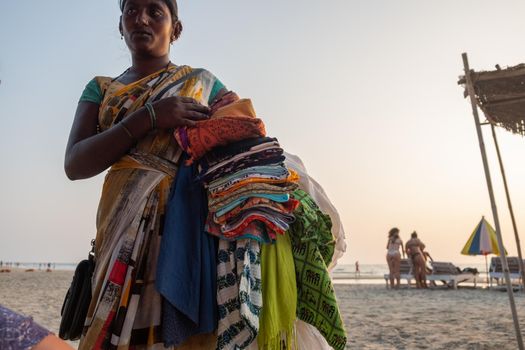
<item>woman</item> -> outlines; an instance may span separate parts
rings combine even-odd
[[[424,251],[425,245],[418,237],[416,231],[411,234],[411,238],[406,244],[406,250],[408,255],[411,259],[414,270],[414,274],[417,288],[427,288],[426,279],[426,255]]]
[[[390,287],[398,289],[400,285],[400,267],[401,255],[399,250],[401,247],[403,255],[403,259],[405,256],[405,252],[402,241],[399,236],[399,228],[393,228],[389,231],[387,245],[387,253],[386,257],[389,269]],[[394,279],[396,280],[396,284],[394,286]]]
[[[93,177],[110,167],[105,179],[97,215],[96,255],[96,267],[93,278],[93,295],[79,349],[119,348],[150,349],[161,348],[161,297],[155,289],[156,265],[160,242],[161,222],[170,187],[177,173],[177,165],[181,152],[173,136],[173,128],[194,125],[196,121],[207,119],[211,109],[207,107],[226,93],[224,86],[209,71],[172,64],[169,58],[170,44],[177,40],[182,30],[175,0],[121,0],[120,32],[131,53],[132,65],[117,78],[97,77],[89,82],[80,99],[70,134],[65,157],[65,172],[71,180]],[[215,348],[214,334],[205,334],[191,338],[183,346],[188,349]]]

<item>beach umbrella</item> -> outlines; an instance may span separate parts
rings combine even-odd
[[[495,230],[487,221],[483,215],[481,220],[475,228],[467,242],[461,252],[462,255],[481,255],[485,256],[486,267],[487,277],[488,282],[488,271],[487,254],[494,254],[499,255],[500,253]],[[505,249],[505,255],[507,255],[507,251]]]

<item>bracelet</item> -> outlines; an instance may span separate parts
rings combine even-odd
[[[130,131],[125,125],[122,121],[118,124],[121,125],[123,129],[129,137],[134,145],[136,142],[135,138]]]
[[[154,108],[150,102],[146,102],[145,105],[145,106],[148,111],[150,118],[151,125],[151,129],[156,129],[157,120]]]

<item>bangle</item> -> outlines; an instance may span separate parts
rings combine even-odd
[[[135,138],[130,131],[125,125],[124,122],[121,121],[119,124],[129,137],[134,145],[136,143],[136,139]]]
[[[154,108],[150,102],[146,102],[145,105],[145,106],[148,111],[150,118],[151,125],[151,129],[156,129],[157,120]]]

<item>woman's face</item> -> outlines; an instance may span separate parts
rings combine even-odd
[[[121,24],[122,34],[130,51],[134,54],[145,57],[160,57],[168,54],[173,35],[173,23],[170,10],[166,3],[162,0],[127,0],[123,9]]]

